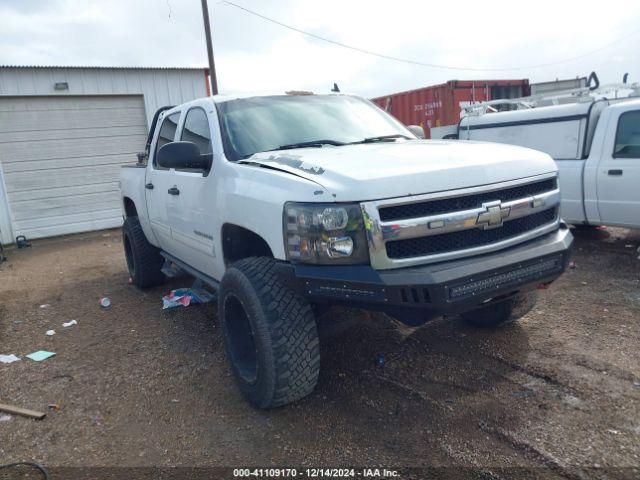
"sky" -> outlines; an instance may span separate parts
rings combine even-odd
[[[543,0],[523,2],[504,1],[356,0],[232,0],[239,5],[296,28],[339,42],[385,55],[399,57],[423,63],[479,69],[510,69],[503,71],[475,71],[434,68],[393,61],[342,48],[265,21],[223,1],[208,0],[220,92],[300,90],[328,92],[335,81],[343,91],[370,97],[461,79],[529,78],[531,82],[586,76],[594,69],[603,83],[619,82],[626,71],[631,81],[640,81],[640,1],[610,0],[606,2]],[[0,65],[53,65],[206,67],[207,63],[201,5],[200,0],[0,0]],[[561,63],[541,68],[521,68],[556,62]],[[563,61],[596,50],[600,51],[578,59]]]

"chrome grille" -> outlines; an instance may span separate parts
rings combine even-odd
[[[560,200],[556,174],[551,174],[535,178],[501,183],[492,185],[406,198],[367,202],[362,204],[367,229],[372,266],[378,270],[431,263],[490,252],[516,244],[556,230],[559,224],[558,212]]]
[[[510,221],[505,222],[503,227],[489,230],[473,229],[464,230],[438,235],[387,242],[386,246],[387,254],[390,259],[398,259],[425,256],[448,251],[466,249],[494,243],[517,236],[554,221],[557,212],[553,208]]]
[[[392,206],[380,209],[380,220],[389,221],[420,217],[476,208],[480,206],[485,202],[496,200],[498,194],[501,201],[505,202],[543,193],[557,189],[557,178],[548,179],[495,191],[491,191],[450,198]]]

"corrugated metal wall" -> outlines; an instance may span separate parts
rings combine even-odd
[[[37,67],[0,67],[0,96],[35,95],[96,95],[119,94],[143,94],[148,127],[155,112],[160,106],[175,105],[207,96],[205,69],[146,69],[124,68],[59,68]],[[55,83],[67,83],[69,90],[55,90]]]
[[[0,66],[0,238],[3,243],[11,243],[17,235],[23,234],[33,238],[85,231],[116,226],[121,223],[119,194],[117,185],[120,164],[136,161],[135,152],[143,150],[147,132],[155,112],[161,106],[179,104],[208,95],[204,69],[170,69],[7,67]],[[66,84],[64,89],[56,89],[56,84]]]

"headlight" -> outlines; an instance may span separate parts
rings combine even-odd
[[[285,204],[283,218],[284,241],[287,259],[291,261],[320,264],[369,264],[369,257],[361,209],[358,204],[319,203],[296,203],[290,202]]]

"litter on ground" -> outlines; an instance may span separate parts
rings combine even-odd
[[[55,353],[53,352],[44,351],[40,350],[42,351],[37,351],[30,354],[26,355],[26,357],[32,360],[39,362],[47,359],[55,355]]]
[[[101,307],[106,308],[110,307],[111,303],[110,299],[108,297],[104,297],[100,299],[100,303]]]
[[[77,325],[77,321],[76,320],[72,320],[68,322],[65,322],[61,325],[64,327],[69,327],[73,325]]]
[[[48,330],[46,333],[47,336],[52,336],[56,334],[55,330]]]
[[[42,309],[46,309],[50,307],[50,304],[41,304],[39,308]]]
[[[181,306],[187,307],[191,304],[207,303],[214,299],[215,295],[203,289],[189,288],[181,288],[170,291],[169,294],[163,297],[163,309],[169,309]]]
[[[0,354],[0,363],[9,364],[20,360],[21,359],[13,354],[6,355],[4,354]]]
[[[39,419],[39,420],[43,419],[46,415],[45,413],[11,405],[5,404],[0,403],[0,412],[8,413],[14,415],[18,415],[23,416],[29,418]]]
[[[0,413],[0,422],[4,422],[9,421],[12,419],[11,415],[6,414],[2,413],[1,415]]]

